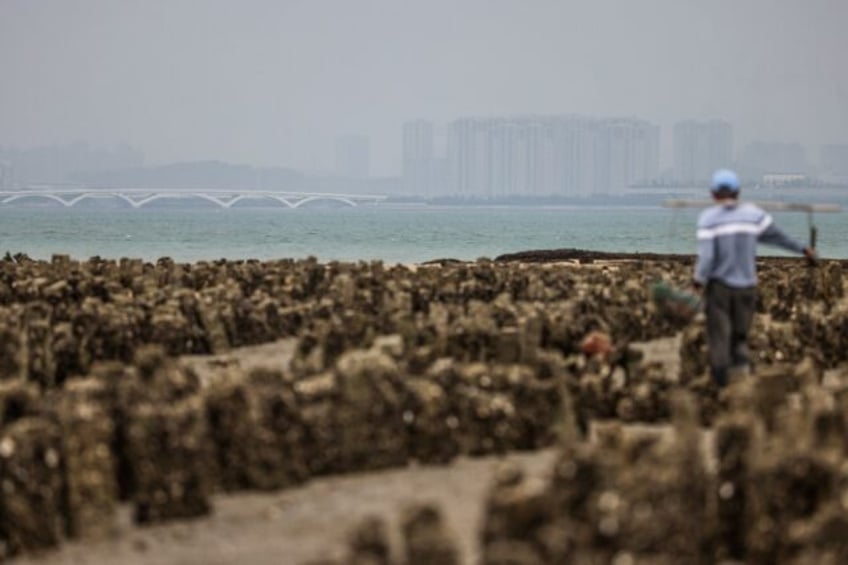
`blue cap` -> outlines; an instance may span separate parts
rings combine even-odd
[[[740,185],[738,177],[733,171],[726,169],[720,169],[713,174],[711,186],[711,191],[716,192],[723,188],[735,193],[740,190]]]

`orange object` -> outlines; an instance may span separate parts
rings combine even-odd
[[[581,343],[581,351],[588,356],[594,356],[598,355],[605,356],[614,351],[610,337],[606,334],[600,331],[595,330],[585,336]]]

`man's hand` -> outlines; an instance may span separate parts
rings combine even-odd
[[[803,252],[803,253],[807,260],[809,264],[813,265],[816,264],[818,257],[815,248],[811,247],[806,247]]]

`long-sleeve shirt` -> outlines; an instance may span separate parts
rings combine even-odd
[[[731,287],[738,288],[750,288],[756,286],[756,247],[758,242],[774,245],[802,254],[805,247],[778,228],[770,215],[754,204],[733,202],[710,207],[700,214],[697,225],[698,257],[695,269],[694,280],[702,285],[711,280],[717,280]]]

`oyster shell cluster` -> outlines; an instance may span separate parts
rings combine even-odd
[[[75,261],[60,255],[45,263],[18,256],[0,262],[0,541],[4,556],[56,545],[67,537],[87,536],[109,529],[117,502],[131,500],[139,524],[210,513],[212,492],[290,487],[318,475],[387,468],[412,462],[445,464],[458,455],[479,455],[552,446],[572,438],[563,457],[585,462],[616,486],[622,468],[593,457],[625,457],[640,462],[642,454],[583,446],[595,422],[649,423],[673,420],[675,394],[688,389],[701,423],[720,426],[732,411],[731,398],[712,389],[704,376],[702,338],[696,325],[685,328],[680,343],[680,371],[646,359],[631,343],[675,335],[683,328],[648,299],[651,282],[661,279],[683,286],[692,268],[680,260],[539,264],[488,261],[422,266],[387,266],[377,262],[320,264],[317,260],[225,261],[178,264],[172,261],[102,260]],[[836,406],[841,377],[824,375],[843,361],[848,341],[848,309],[844,306],[841,263],[828,262],[813,270],[789,261],[762,268],[762,314],[751,340],[763,368],[782,362],[789,372],[767,378],[762,398],[816,398],[817,403]],[[296,343],[290,364],[271,369],[227,369],[208,381],[178,359],[185,354],[214,354],[289,337]],[[409,529],[418,555],[428,555],[427,542],[440,528],[432,510],[420,510]],[[489,527],[485,548],[514,539]],[[817,421],[816,429],[831,429],[842,421],[841,411]],[[665,455],[644,444],[645,460],[653,464]],[[774,434],[780,416],[757,415]],[[449,543],[439,550],[434,541],[432,555],[453,555]],[[607,495],[604,506],[619,508]],[[761,469],[745,464],[744,473]]]
[[[564,441],[557,460],[546,481],[524,479],[519,469],[508,469],[490,490],[481,542],[484,564],[579,563],[844,563],[848,557],[848,494],[846,478],[846,444],[848,417],[845,395],[848,371],[839,372],[840,387],[824,388],[816,379],[792,374],[792,365],[772,369],[762,380],[750,379],[733,384],[725,393],[727,405],[709,430],[700,428],[693,393],[678,390],[672,397],[672,425],[664,428],[628,428],[617,421],[598,431],[597,441]]]

